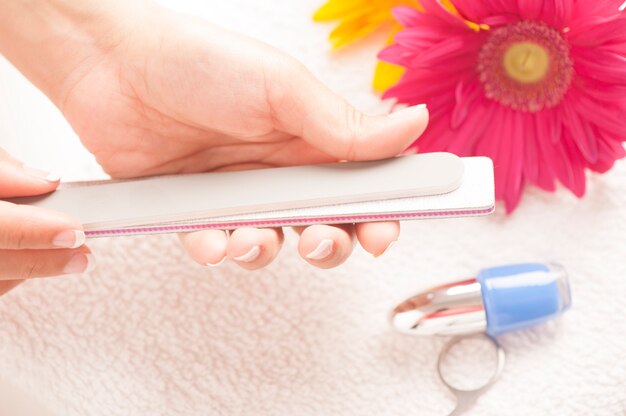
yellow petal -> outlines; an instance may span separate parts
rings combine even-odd
[[[405,68],[400,66],[381,61],[378,61],[375,70],[373,85],[374,90],[381,93],[393,86],[398,82],[404,73]]]
[[[330,33],[329,38],[335,49],[339,48],[347,44],[362,38],[379,28],[385,21],[391,21],[391,15],[385,13],[371,14],[354,15],[350,16],[350,19],[346,19]]]
[[[381,61],[378,61],[375,70],[373,82],[373,89],[378,92],[383,92],[397,83],[404,73],[405,69],[404,67]],[[394,43],[394,35],[404,28],[398,23],[396,22],[387,41],[387,45],[390,45]]]
[[[313,19],[316,21],[324,21],[340,19],[353,12],[359,10],[363,7],[367,6],[368,0],[329,0],[314,13]]]

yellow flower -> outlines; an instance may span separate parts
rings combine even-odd
[[[329,38],[333,48],[337,49],[355,41],[361,39],[380,28],[387,28],[391,34],[387,44],[393,43],[393,35],[402,29],[391,13],[392,8],[398,6],[411,6],[423,11],[417,0],[329,0],[314,13],[314,20],[319,22],[339,20],[339,25],[330,33]],[[402,67],[379,61],[374,74],[373,86],[376,91],[382,92],[396,84],[401,77],[404,71]],[[441,0],[442,4],[453,13],[457,13],[450,0]]]
[[[330,33],[330,40],[334,48],[338,48],[359,39],[364,37],[379,28],[385,26],[391,27],[397,25],[391,13],[392,8],[401,5],[411,6],[420,8],[416,0],[328,0],[323,6],[318,9],[314,15],[314,21],[329,21],[340,20],[339,25]]]
[[[384,27],[388,28],[392,34],[388,43],[393,43],[393,35],[401,29],[400,25],[396,22],[391,13],[392,8],[401,5],[411,6],[421,9],[416,0],[328,0],[314,15],[314,20],[319,22],[339,20],[338,26],[330,33],[329,38],[334,49],[339,48],[364,37],[378,29]],[[403,68],[395,65],[379,62],[376,68],[373,84],[374,90],[383,91],[396,84],[404,72]]]

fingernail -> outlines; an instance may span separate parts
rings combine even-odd
[[[333,250],[334,241],[330,239],[323,239],[318,245],[315,249],[306,255],[306,259],[317,260],[322,260],[330,256]]]
[[[61,179],[59,175],[54,173],[49,172],[39,169],[26,165],[21,166],[25,172],[30,175],[39,179],[42,179],[49,182],[56,182]]]
[[[76,253],[72,256],[70,260],[66,265],[63,271],[66,274],[87,273],[91,271],[95,268],[95,260],[93,254]]]
[[[391,118],[398,118],[411,117],[416,115],[420,113],[426,109],[426,104],[421,104],[409,107],[403,109],[389,114],[388,117]]]
[[[52,243],[54,247],[65,248],[76,248],[82,246],[85,242],[86,238],[84,232],[80,230],[67,230],[57,234],[53,239]]]
[[[374,255],[375,258],[377,258],[383,255],[388,252],[390,248],[396,244],[397,240],[395,240],[391,242],[390,243],[385,249],[383,252],[377,255]]]
[[[260,246],[258,245],[253,246],[248,252],[242,255],[235,257],[233,257],[234,260],[247,263],[255,260],[259,257],[260,253]]]
[[[205,263],[206,266],[211,267],[217,267],[222,264],[226,260],[226,256],[224,256],[223,258],[216,263],[211,263],[209,262]]]

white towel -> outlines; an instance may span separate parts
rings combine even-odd
[[[444,338],[416,338],[393,333],[386,324],[386,312],[398,300],[430,285],[474,275],[480,268],[514,261],[559,261],[570,271],[574,306],[560,321],[500,338],[509,358],[502,379],[478,401],[471,415],[624,415],[626,406],[626,162],[619,162],[611,174],[590,177],[588,194],[581,202],[563,190],[553,195],[529,189],[519,209],[509,218],[500,212],[488,218],[416,221],[405,223],[399,243],[386,255],[376,260],[359,249],[346,264],[332,271],[315,270],[295,255],[295,236],[290,232],[282,255],[268,269],[250,273],[228,264],[215,270],[193,265],[171,235],[99,240],[90,242],[98,261],[98,269],[88,276],[33,280],[0,299],[0,376],[58,416],[163,415],[446,415],[453,406],[452,398],[437,379],[434,365]],[[339,57],[326,54],[325,28],[308,23],[317,1],[189,1],[183,5],[271,42],[298,55],[332,87],[364,110],[381,110],[374,95],[367,93],[375,51],[383,39],[363,43]],[[33,164],[55,169],[71,179],[98,177],[98,169],[72,136],[56,111],[4,63],[0,68],[0,144]],[[16,416],[1,405],[0,416]]]

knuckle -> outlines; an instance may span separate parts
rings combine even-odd
[[[23,266],[19,273],[18,279],[23,280],[32,278],[40,276],[43,270],[44,263],[41,258],[35,257],[28,263]]]
[[[14,226],[4,230],[0,230],[0,247],[11,249],[18,249],[16,250],[27,248],[27,242],[28,240],[27,233],[23,227],[16,227]]]
[[[263,79],[265,91],[265,95],[270,109],[276,109],[290,107],[294,105],[294,101],[293,87],[294,83],[299,83],[302,78],[302,74],[308,70],[302,64],[289,56],[282,56],[274,57],[264,67]]]
[[[341,138],[345,145],[345,153],[348,160],[357,159],[359,140],[364,131],[365,117],[362,113],[351,106],[345,103],[346,108],[344,112],[345,116],[343,131],[339,133]]]

